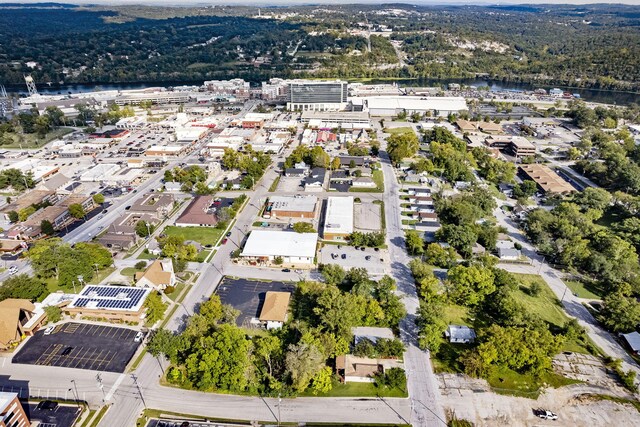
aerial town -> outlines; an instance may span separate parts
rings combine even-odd
[[[42,91],[47,86],[25,73],[23,96],[11,97],[0,85],[0,426],[141,427],[326,425],[345,426],[640,426],[640,262],[640,111],[637,106],[598,103],[567,89],[500,90],[453,82],[430,86],[337,79],[271,78],[260,83],[237,78],[204,81],[200,84],[60,92]]]

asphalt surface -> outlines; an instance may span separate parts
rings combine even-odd
[[[24,344],[20,350],[13,358],[13,363],[46,366],[52,366],[99,371],[116,372],[124,372],[128,363],[140,344],[134,341],[137,331],[131,329],[78,323],[68,323],[57,326],[51,335],[44,335],[44,330],[39,331]]]
[[[27,416],[32,423],[39,421],[41,426],[56,427],[71,427],[73,426],[81,411],[79,407],[74,405],[61,405],[59,404],[55,410],[41,410],[37,409],[38,403],[31,403],[27,405],[23,405]]]
[[[237,279],[225,277],[218,286],[216,292],[220,297],[222,303],[231,305],[242,312],[236,321],[238,326],[250,327],[252,319],[259,317],[265,298],[266,292],[270,291],[289,292],[293,293],[296,286],[292,283],[286,283],[275,281],[265,281],[246,279]]]

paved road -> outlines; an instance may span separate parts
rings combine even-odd
[[[415,325],[416,313],[419,307],[419,302],[414,281],[408,266],[411,259],[407,254],[404,242],[404,232],[402,228],[399,193],[400,187],[386,151],[386,142],[382,133],[378,129],[378,137],[381,142],[381,150],[380,157],[384,174],[385,188],[384,198],[385,204],[385,214],[392,272],[392,276],[396,279],[399,293],[402,297],[408,314],[400,323],[401,337],[407,348],[404,357],[405,368],[407,373],[408,388],[411,404],[411,424],[415,426],[446,426],[446,418],[440,402],[440,393],[437,380],[434,374],[428,352],[420,350],[417,344],[418,331]]]
[[[540,275],[546,282],[562,303],[565,310],[568,315],[577,319],[586,330],[592,340],[608,355],[623,360],[623,370],[634,370],[640,378],[640,368],[622,347],[615,341],[610,333],[603,329],[591,314],[582,304],[582,300],[573,294],[561,279],[563,273],[553,268],[545,262],[544,258],[537,254],[534,247],[526,238],[512,220],[508,218],[500,208],[496,208],[493,213],[500,225],[505,227],[510,237],[521,244],[523,253],[533,260],[531,265],[502,263],[498,266],[510,272]]]

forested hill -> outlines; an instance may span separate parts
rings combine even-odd
[[[300,6],[265,8],[242,6],[173,7],[127,6],[77,6],[53,3],[24,4],[0,4],[0,84],[20,84],[25,73],[31,73],[38,83],[66,83],[156,81],[197,81],[206,79],[240,77],[255,80],[276,76],[364,78],[467,78],[479,75],[499,80],[539,84],[609,88],[640,91],[640,6],[602,5],[422,6],[397,4],[379,5]]]

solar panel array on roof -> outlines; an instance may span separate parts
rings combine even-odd
[[[86,307],[94,309],[107,309],[130,310],[140,306],[149,292],[149,289],[130,287],[104,286],[87,286],[71,304],[70,307]]]

